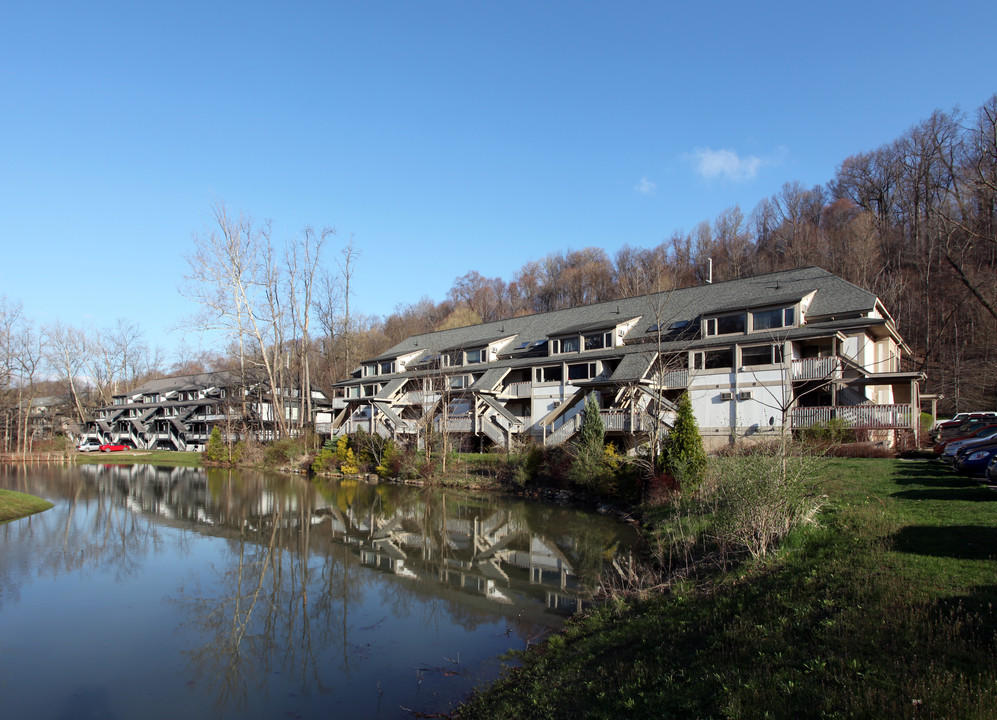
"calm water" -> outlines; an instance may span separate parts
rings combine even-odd
[[[632,529],[594,514],[506,499],[392,485],[320,483],[274,475],[134,466],[87,465],[73,468],[0,468],[0,486],[43,496],[57,504],[51,511],[0,526],[0,703],[5,717],[60,718],[394,718],[449,709],[474,687],[496,676],[505,650],[522,648],[558,627],[579,602],[603,562],[634,539]]]

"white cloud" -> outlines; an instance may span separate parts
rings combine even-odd
[[[645,176],[639,182],[634,188],[638,192],[645,195],[653,195],[656,190],[656,184]]]
[[[770,164],[774,161],[751,155],[742,157],[736,151],[728,149],[714,150],[710,148],[697,148],[686,158],[691,162],[696,173],[707,179],[719,178],[736,182],[754,179],[762,165]]]

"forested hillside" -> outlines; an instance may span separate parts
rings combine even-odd
[[[182,292],[201,306],[202,315],[187,320],[185,330],[214,330],[224,340],[207,352],[192,352],[184,341],[179,348],[150,348],[139,325],[121,318],[115,327],[79,329],[56,320],[40,329],[28,320],[21,299],[0,296],[0,420],[4,448],[13,447],[32,399],[60,391],[78,422],[97,406],[153,377],[228,368],[265,369],[272,387],[317,385],[327,391],[360,363],[413,334],[704,283],[711,268],[714,282],[815,264],[881,296],[913,351],[910,369],[927,373],[926,391],[944,393],[941,411],[997,407],[997,217],[997,94],[975,111],[936,111],[890,143],[843,159],[833,179],[811,188],[792,181],[747,213],[735,205],[686,232],[661,229],[667,239],[653,247],[622,247],[612,258],[600,248],[583,248],[528,261],[511,278],[487,277],[474,270],[456,279],[442,300],[422,299],[402,305],[388,317],[371,317],[350,305],[352,276],[363,255],[350,237],[335,259],[321,257],[336,232],[308,229],[281,248],[271,240],[271,226],[231,212],[220,202],[213,209],[214,227],[196,239]]]
[[[674,232],[656,247],[624,247],[612,257],[599,248],[579,249],[528,262],[511,278],[486,277],[474,270],[456,279],[442,302],[425,299],[402,307],[383,321],[361,323],[352,338],[370,356],[413,333],[606,300],[705,282],[711,259],[714,282],[807,265],[818,265],[880,295],[913,351],[913,368],[928,373],[927,390],[944,393],[943,409],[995,408],[995,363],[997,352],[997,238],[995,234],[995,199],[997,195],[997,94],[974,112],[936,111],[889,144],[842,159],[836,175],[825,184],[807,188],[793,181],[746,213],[736,205],[687,232]],[[327,369],[340,374],[332,353]]]

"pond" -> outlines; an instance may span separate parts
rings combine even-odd
[[[597,514],[499,496],[351,481],[329,482],[259,473],[165,467],[84,465],[72,467],[0,467],[0,487],[39,495],[56,503],[50,511],[0,526],[0,704],[6,717],[59,718],[217,718],[404,717],[447,710],[501,671],[504,653],[541,640],[585,602],[594,580],[614,552],[627,552],[637,538],[633,528]]]

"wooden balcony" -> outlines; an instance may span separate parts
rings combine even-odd
[[[876,429],[915,429],[912,406],[908,404],[870,405],[803,407],[792,408],[789,412],[789,425],[793,430],[827,424],[832,421],[843,424],[849,428]]]
[[[791,376],[793,381],[829,380],[839,377],[842,363],[840,358],[836,356],[829,356],[797,360],[793,360],[791,366]]]
[[[505,398],[529,398],[532,394],[532,382],[526,381],[524,382],[512,383],[504,387],[501,392],[500,395]]]

